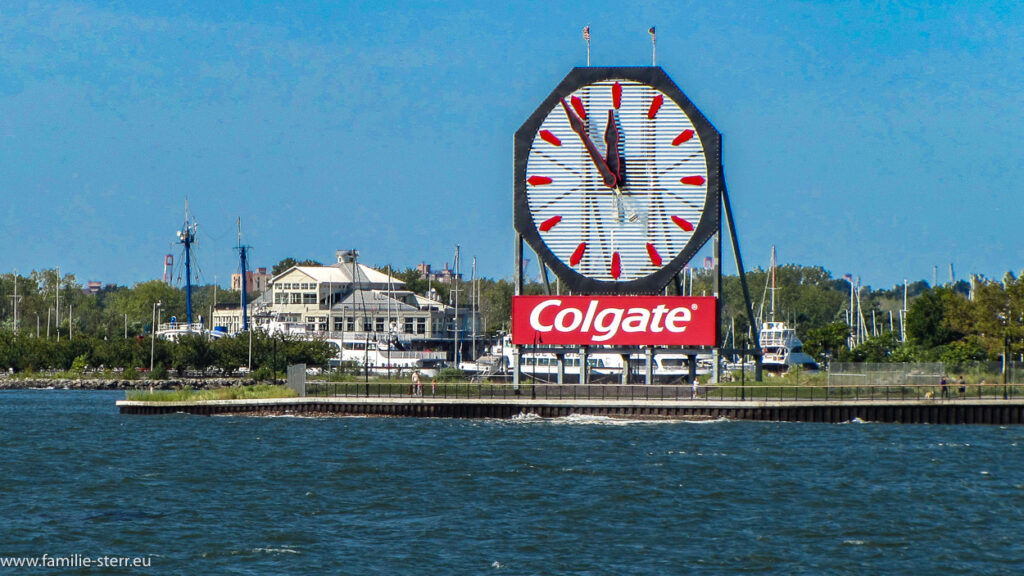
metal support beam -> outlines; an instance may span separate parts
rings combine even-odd
[[[549,278],[548,268],[547,267],[542,260],[538,257],[539,266],[541,270],[544,292],[545,296],[550,296],[552,293]]]
[[[753,314],[753,308],[739,246],[737,234],[727,190],[723,177],[722,191],[722,203],[731,238],[732,247],[741,284],[749,322],[756,339],[759,332],[759,328]],[[755,371],[755,381],[762,382],[762,352],[758,341],[754,341]]]
[[[515,261],[514,268],[514,292],[515,296],[520,296],[523,292],[523,271],[522,267],[523,249],[523,238],[521,234],[515,233],[514,252]],[[521,378],[521,350],[519,345],[513,345],[513,388],[518,394]]]
[[[588,384],[588,350],[587,346],[581,346],[580,351],[580,365],[579,384]]]
[[[716,384],[720,382],[720,350],[723,344],[722,340],[722,331],[721,327],[722,321],[722,277],[721,254],[721,220],[719,217],[719,231],[714,235],[713,242],[713,292],[715,299],[715,346],[712,351],[712,356],[713,364],[711,381]]]

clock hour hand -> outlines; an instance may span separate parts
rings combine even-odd
[[[604,159],[588,135],[583,121],[569,107],[563,98],[561,104],[568,118],[570,124],[573,130],[580,138],[592,161],[601,175],[604,185],[610,188],[614,188],[618,185],[616,176],[609,168]]]

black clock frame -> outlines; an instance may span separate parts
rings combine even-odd
[[[571,292],[579,294],[656,294],[661,292],[720,228],[721,199],[723,180],[721,157],[721,135],[706,118],[660,67],[575,67],[514,134],[514,225],[516,230],[530,246],[547,267],[551,269]],[[648,276],[628,281],[604,281],[582,275],[553,254],[543,241],[530,212],[527,197],[527,165],[530,152],[542,123],[560,101],[583,86],[609,80],[628,80],[648,85],[660,91],[677,104],[689,118],[703,145],[707,164],[707,193],[701,218],[686,246],[670,261]]]

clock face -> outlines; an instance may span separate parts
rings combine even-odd
[[[660,68],[581,68],[574,70],[516,135],[516,226],[537,253],[574,292],[640,293],[660,291],[717,229],[720,174],[718,134]]]

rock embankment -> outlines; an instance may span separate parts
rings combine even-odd
[[[39,379],[5,378],[0,380],[0,390],[11,389],[31,389],[44,388],[90,390],[147,390],[151,388],[157,390],[173,390],[188,387],[194,389],[209,389],[240,385],[252,385],[257,383],[253,380],[246,378],[179,378],[163,380],[129,380],[90,378],[74,379],[45,378]]]

